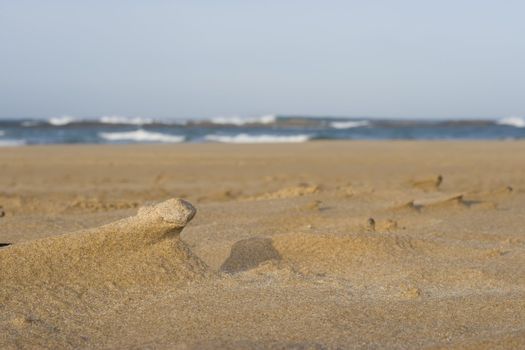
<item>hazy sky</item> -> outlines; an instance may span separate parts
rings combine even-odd
[[[274,113],[290,114],[395,117],[493,117],[525,114],[525,1],[467,1],[463,0],[439,1],[328,1],[324,0],[232,1],[154,1],[0,0],[0,117],[46,117],[64,115],[85,116],[114,115],[186,118]]]

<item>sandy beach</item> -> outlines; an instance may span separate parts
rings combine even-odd
[[[221,144],[36,146],[0,149],[0,277],[0,349],[64,348],[177,349],[344,349],[348,348],[511,349],[525,345],[525,141],[354,142],[350,141],[294,144],[236,145]]]

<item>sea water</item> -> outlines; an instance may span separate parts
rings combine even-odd
[[[0,119],[0,146],[18,146],[38,144],[84,144],[161,143],[200,143],[204,142],[229,143],[295,143],[321,140],[500,140],[525,138],[525,119],[521,117],[513,117],[489,120],[461,120],[397,119],[312,117],[268,115],[256,118],[222,117],[207,119],[186,120],[109,116],[93,118],[78,118],[66,116],[47,119]]]

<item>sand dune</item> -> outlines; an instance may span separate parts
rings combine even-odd
[[[9,294],[25,285],[38,285],[53,289],[67,281],[77,288],[87,289],[105,285],[114,288],[141,285],[154,285],[164,281],[172,283],[187,279],[191,279],[206,272],[205,264],[195,257],[179,238],[181,230],[191,220],[196,210],[188,203],[181,200],[169,200],[157,205],[141,208],[136,216],[125,219],[91,230],[47,238],[14,245],[0,252],[2,294]]]
[[[56,333],[57,312],[67,318],[80,318],[83,322],[92,323],[97,314],[120,306],[125,300],[124,295],[143,292],[144,288],[149,293],[167,286],[173,288],[186,282],[196,281],[209,275],[207,266],[195,256],[180,238],[180,232],[193,217],[196,211],[187,201],[172,199],[156,205],[141,207],[137,215],[93,229],[16,244],[0,251],[0,303],[5,310],[0,319],[0,328],[10,325],[20,330],[30,327],[37,333]],[[4,343],[3,347],[18,346],[16,341]],[[76,347],[81,337],[76,336],[77,340],[69,345]],[[12,331],[4,334],[17,334]],[[27,300],[33,301],[27,305]]]
[[[436,176],[431,178],[425,179],[416,179],[411,182],[414,187],[426,191],[433,191],[438,190],[443,181],[443,177],[442,175],[438,175]]]

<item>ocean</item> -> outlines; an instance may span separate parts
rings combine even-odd
[[[211,143],[292,143],[319,140],[501,140],[525,138],[525,119],[520,117],[512,117],[490,120],[459,120],[397,119],[314,117],[269,115],[255,118],[224,117],[205,120],[164,120],[149,118],[135,118],[112,116],[89,118],[60,117],[47,119],[0,119],[0,146],[17,146],[47,144],[117,144],[140,143]]]

